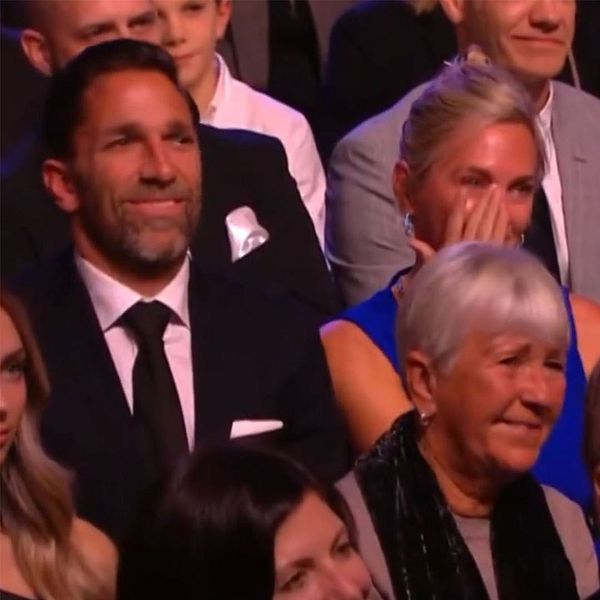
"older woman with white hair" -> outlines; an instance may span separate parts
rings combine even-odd
[[[422,264],[440,248],[462,240],[477,240],[512,247],[520,245],[531,219],[534,194],[542,179],[544,170],[544,149],[536,123],[536,113],[528,96],[508,72],[485,62],[480,53],[472,53],[467,59],[446,67],[415,102],[403,130],[399,158],[394,174],[394,186],[400,209],[404,215],[406,232],[417,253],[417,261],[413,268],[401,273],[385,288],[363,303],[348,310],[321,331],[338,403],[346,417],[352,440],[357,450],[366,451],[401,413],[412,407],[401,381],[401,369],[394,342],[394,324],[398,302]],[[582,425],[586,375],[600,355],[600,307],[589,300],[572,296],[564,289],[564,300],[571,324],[571,337],[567,365],[567,386],[563,413],[534,470],[540,481],[556,487],[584,506],[590,500],[591,490],[581,455]],[[454,282],[459,291],[462,283]]]
[[[584,598],[598,590],[598,569],[590,535],[579,507],[554,489],[539,485],[529,473],[561,410],[565,385],[564,373],[570,326],[559,287],[539,262],[525,251],[478,243],[463,243],[442,250],[418,272],[399,304],[396,336],[408,394],[415,409],[401,416],[340,484],[359,526],[359,542],[381,589],[394,599],[479,599]]]

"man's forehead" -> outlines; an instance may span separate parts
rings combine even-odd
[[[188,105],[178,89],[166,75],[157,71],[129,69],[99,75],[88,86],[84,94],[83,111],[84,119],[88,124],[112,127],[117,123],[126,123],[153,124],[179,121],[193,125]]]

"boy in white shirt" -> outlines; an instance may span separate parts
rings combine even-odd
[[[200,111],[202,123],[224,128],[246,129],[270,135],[279,139],[285,148],[290,172],[297,184],[301,197],[312,220],[321,246],[323,248],[325,213],[325,177],[311,129],[305,117],[297,111],[253,89],[246,84],[232,77],[225,62],[216,52],[216,43],[225,33],[232,10],[232,0],[155,0],[160,20],[163,26],[163,46],[171,54],[177,65],[181,82],[193,97]]]

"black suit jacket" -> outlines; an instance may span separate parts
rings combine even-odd
[[[195,398],[195,445],[227,441],[234,419],[278,419],[284,423],[283,430],[250,441],[267,443],[287,452],[330,481],[342,475],[349,464],[344,429],[335,406],[323,351],[315,328],[305,308],[282,297],[259,295],[243,285],[200,272],[193,264],[189,287]],[[160,471],[148,452],[144,434],[130,412],[90,298],[76,268],[70,251],[11,286],[27,305],[48,371],[53,394],[43,415],[42,438],[48,452],[75,473],[77,512],[118,540],[126,530],[141,494],[152,482]]]
[[[339,307],[332,283],[311,221],[288,169],[284,149],[278,140],[261,134],[238,130],[222,130],[200,124],[199,133],[202,156],[203,192],[203,210],[198,231],[191,245],[192,252],[199,265],[231,274],[256,286],[287,292],[319,312],[323,318],[335,314]],[[0,215],[0,256],[2,277],[8,278],[27,266],[52,256],[68,245],[70,237],[67,219],[56,207],[45,191],[40,174],[41,162],[39,144],[33,144],[34,148],[20,166],[2,180]],[[265,244],[233,264],[224,219],[230,211],[245,204],[253,209],[259,222],[271,235]]]
[[[453,28],[439,5],[430,13],[416,15],[408,3],[403,0],[364,0],[346,11],[338,20],[332,29],[328,60],[326,67],[324,88],[327,107],[329,147],[333,148],[337,140],[361,122],[391,106],[417,85],[429,80],[441,67],[444,61],[457,52]]]

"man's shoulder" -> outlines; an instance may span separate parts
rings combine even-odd
[[[280,141],[272,136],[244,129],[226,128],[219,128],[204,124],[198,124],[199,141],[202,151],[217,151],[226,152],[243,153],[248,156],[257,156],[256,152],[271,153],[284,153],[283,147]]]
[[[315,335],[322,320],[322,314],[282,290],[268,289],[248,281],[238,279],[236,275],[194,265],[190,292],[195,294],[195,300],[208,311],[215,310],[215,315],[220,314],[225,315],[244,329],[252,329],[263,326],[268,323],[270,329],[278,329],[283,336],[292,331],[305,334],[308,327]]]
[[[584,104],[591,107],[596,110],[600,109],[600,99],[590,94],[584,90],[575,87],[566,83],[559,81],[553,81],[552,83],[554,90],[555,98],[560,98],[560,99]]]
[[[600,129],[600,99],[584,91],[559,81],[553,81],[554,97],[554,105],[556,110],[567,113],[563,116],[572,118],[575,122],[584,121],[586,125],[595,129]]]
[[[396,153],[402,132],[402,127],[408,116],[414,101],[420,96],[428,84],[422,84],[412,90],[390,108],[368,119],[352,130],[337,143],[336,151],[358,147],[370,147],[375,146],[392,148]]]

